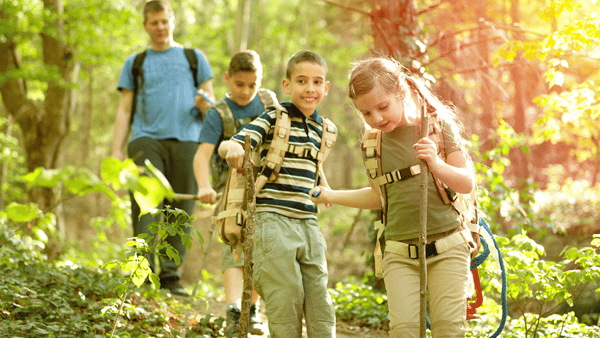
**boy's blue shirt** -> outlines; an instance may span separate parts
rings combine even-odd
[[[194,100],[197,93],[189,63],[182,47],[173,47],[164,51],[155,51],[149,47],[142,68],[144,75],[144,85],[138,92],[136,110],[133,121],[131,140],[142,137],[149,137],[155,139],[168,139],[172,138],[182,141],[198,142],[202,125],[195,108]],[[200,84],[215,76],[206,57],[201,51],[195,49],[198,62],[197,80]],[[126,61],[122,70],[119,82],[118,89],[126,88],[133,91],[133,76],[131,72],[135,55],[131,55]]]
[[[217,145],[222,140],[223,130],[223,122],[218,112],[213,108],[208,111],[208,112],[204,120],[204,125],[200,135],[199,142],[202,143],[207,143]],[[232,112],[234,119],[236,120],[261,115],[265,108],[257,93],[250,103],[245,106],[240,106],[227,96],[226,95],[225,100]],[[238,132],[244,127],[242,126],[237,129]]]

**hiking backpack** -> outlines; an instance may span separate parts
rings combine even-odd
[[[282,105],[278,105],[267,107],[267,110],[276,110],[276,120],[271,144],[266,156],[255,186],[255,195],[259,192],[267,182],[276,180],[286,153],[293,153],[303,158],[317,160],[317,165],[315,181],[316,187],[322,170],[322,164],[330,152],[337,137],[337,128],[329,119],[322,117],[323,125],[320,150],[316,151],[312,148],[288,144],[291,126],[291,120],[287,111]],[[230,169],[217,216],[213,218],[213,223],[219,225],[219,235],[224,243],[231,246],[234,254],[234,262],[239,263],[241,259],[243,236],[242,228],[246,221],[247,199],[245,178],[243,172],[235,169]],[[254,174],[259,174],[257,169]],[[253,153],[258,154],[258,150]]]
[[[137,103],[137,97],[139,90],[143,88],[144,82],[144,76],[142,67],[147,53],[147,49],[135,56],[131,72],[133,76],[133,93],[134,93],[132,105],[132,109],[130,119],[130,126],[133,122],[134,114],[136,113]],[[193,78],[195,87],[198,88],[199,84],[197,78],[198,65],[197,64],[197,57],[195,53],[194,49],[184,48],[184,53],[187,60],[188,61]]]
[[[383,249],[385,245],[385,240],[383,234],[387,221],[387,199],[386,184],[410,178],[420,174],[420,165],[415,165],[407,168],[397,169],[386,173],[382,173],[381,152],[381,130],[375,129],[369,129],[364,134],[361,146],[365,168],[370,178],[374,182],[380,196],[382,206],[380,219],[376,221],[374,227],[377,233],[374,252],[375,268],[376,277],[382,277],[382,267]],[[461,223],[467,227],[471,232],[479,233],[479,222],[476,205],[476,187],[471,194],[458,194],[451,190],[434,175],[434,179],[440,196],[445,204],[450,204],[457,213]],[[429,116],[428,136],[436,145],[439,157],[446,163],[446,154],[442,128],[438,120],[437,112],[433,109],[426,109]]]
[[[225,99],[223,99],[216,102],[213,107],[218,113],[222,120],[223,132],[223,141],[228,140],[237,133],[237,129],[242,126],[248,124],[254,120],[258,115],[241,119],[235,119],[231,110]],[[226,183],[228,176],[228,168],[226,164],[226,161],[216,154],[215,154],[211,163],[212,183],[215,191],[220,191]],[[262,103],[265,108],[274,106],[278,104],[278,101],[275,93],[268,89],[260,88],[257,93]]]

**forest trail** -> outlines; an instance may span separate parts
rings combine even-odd
[[[219,242],[218,235],[214,232],[211,239],[210,232],[211,225],[209,220],[212,213],[212,209],[204,209],[198,205],[194,213],[195,219],[192,224],[203,235],[205,247],[201,248],[193,245],[192,250],[188,251],[183,265],[182,278],[185,286],[190,290],[195,282],[203,256],[206,255],[206,261],[203,269],[215,277],[216,281],[222,279],[221,264],[221,252],[224,245]],[[389,337],[385,330],[373,330],[366,328],[352,325],[352,324],[338,320],[336,323],[337,338],[380,338]],[[225,310],[226,306],[222,295],[216,298],[198,299],[193,307],[196,313],[203,315],[212,314],[214,318],[225,317]],[[261,316],[265,329],[268,330],[268,321],[265,312],[264,302],[261,302]],[[261,336],[251,335],[250,338],[269,338],[268,334]],[[210,239],[212,242],[207,252],[204,251]],[[302,338],[308,338],[304,330]],[[222,286],[222,282],[214,286],[217,287]]]
[[[383,330],[372,330],[362,327],[354,326],[342,321],[337,321],[336,326],[336,338],[386,338],[390,336]],[[199,299],[194,307],[198,314],[204,315],[211,314],[216,318],[221,317],[225,318],[226,305],[222,299],[214,298],[208,298],[210,299],[203,300]],[[261,311],[260,318],[262,319],[264,327],[267,332],[263,336],[255,335],[249,335],[248,338],[266,338],[270,337],[268,333],[268,321],[264,309],[264,303],[261,302]],[[304,325],[302,338],[308,338]]]

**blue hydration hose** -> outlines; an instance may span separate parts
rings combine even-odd
[[[496,338],[502,332],[507,320],[507,299],[506,295],[507,289],[507,280],[505,267],[501,251],[489,227],[483,218],[479,218],[479,225],[485,229],[489,234],[498,253],[498,259],[501,271],[502,287],[501,300],[502,298],[502,319],[498,328],[489,338]],[[473,259],[470,266],[470,270],[473,270],[483,263],[490,253],[488,244],[481,235],[480,238],[484,251]],[[312,197],[318,197],[320,194],[319,190],[312,193]],[[427,319],[427,328],[430,329],[430,323]]]
[[[506,297],[507,287],[507,280],[505,267],[501,252],[499,247],[489,227],[483,218],[479,218],[479,225],[485,229],[489,234],[498,253],[499,263],[501,271],[502,285],[502,291],[501,295],[502,301],[502,319],[498,328],[489,338],[496,338],[502,332],[507,320],[507,301]],[[482,253],[473,259],[470,268],[472,270],[476,268],[483,263],[490,253],[488,245],[482,236],[480,238],[481,242],[484,249]]]

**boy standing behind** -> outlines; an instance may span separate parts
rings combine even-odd
[[[277,98],[272,91],[260,88],[262,77],[262,67],[260,57],[255,51],[247,50],[236,53],[231,59],[228,70],[223,77],[230,91],[225,98],[215,103],[214,107],[208,111],[199,140],[201,143],[194,158],[194,172],[199,188],[198,192],[199,202],[213,204],[217,201],[217,189],[222,193],[227,177],[228,168],[223,160],[215,154],[216,147],[221,141],[227,140],[264,111],[266,107],[277,104]],[[227,307],[225,334],[227,338],[236,337],[240,317],[241,299],[243,288],[243,257],[240,263],[235,263],[231,246],[224,245],[222,255],[223,282]],[[260,335],[264,333],[258,314],[259,298],[257,292],[253,290],[249,330],[251,334]],[[209,165],[212,161],[213,187],[209,178]]]
[[[309,155],[319,153],[325,122],[315,109],[327,94],[330,84],[326,81],[327,65],[322,57],[312,51],[302,51],[293,55],[288,62],[283,86],[284,92],[291,96],[291,102],[282,103],[291,121],[288,144],[296,149],[301,148],[306,156],[286,151],[279,173],[273,181],[268,181],[256,196],[256,218],[254,258],[254,286],[266,303],[271,338],[300,338],[302,334],[302,317],[306,320],[308,337],[321,338],[335,337],[335,315],[331,299],[327,289],[328,276],[326,257],[326,244],[317,224],[317,208],[308,195],[322,171],[317,164],[316,156]],[[222,143],[219,148],[219,155],[226,160],[229,167],[242,168],[244,151],[243,146],[245,135],[250,135],[253,149],[260,148],[262,164],[273,139],[273,128],[276,124],[277,111],[268,111],[248,125],[230,140]],[[335,126],[328,121],[328,130],[335,130]],[[321,176],[323,185],[327,185],[325,178]]]

